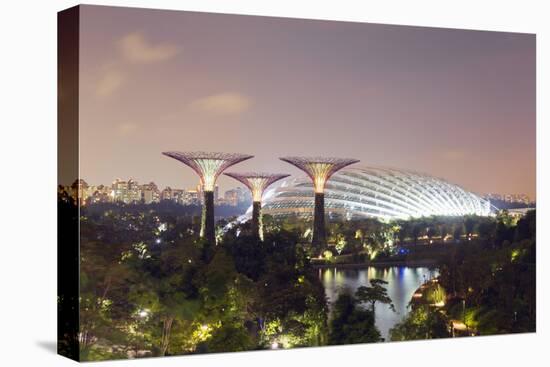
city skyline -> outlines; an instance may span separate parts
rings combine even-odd
[[[235,171],[272,171],[297,175],[299,171],[278,160],[283,155],[351,156],[368,165],[387,166],[424,172],[457,184],[476,193],[525,193],[536,201],[535,170],[535,36],[524,34],[261,17],[83,6],[81,10],[87,16],[81,25],[80,150],[81,175],[89,182],[109,183],[116,177],[133,177],[140,182],[154,182],[161,186],[191,187],[199,183],[192,173],[163,158],[160,152],[168,150],[202,150],[251,153],[257,157],[235,167]],[[220,190],[235,186],[228,177],[219,177]]]
[[[90,188],[97,188],[101,186],[114,190],[113,187],[120,182],[125,183],[132,181],[138,186],[148,186],[152,184],[156,186],[161,194],[165,190],[169,189],[175,191],[179,191],[198,194],[200,191],[200,184],[184,186],[180,185],[179,186],[161,185],[152,180],[139,181],[132,177],[124,179],[118,176],[109,183],[90,183],[84,178],[79,179],[82,181]],[[520,203],[530,204],[535,203],[536,200],[525,193],[517,192],[508,192],[502,193],[488,192],[486,193],[475,193],[484,199],[501,201],[513,203]],[[224,189],[222,191],[217,183],[214,189],[220,200],[223,198],[222,192],[225,195],[236,190],[241,190],[246,193],[247,189],[246,185],[237,183],[236,182],[233,186],[229,185]],[[252,196],[251,196],[245,200],[252,202]],[[301,175],[305,178],[307,176]],[[289,176],[290,179],[294,178]]]
[[[201,190],[200,186],[190,188],[172,187],[168,186],[164,187],[158,185],[154,182],[141,183],[133,179],[123,180],[117,178],[110,184],[90,184],[85,180],[81,178],[76,185],[71,185],[71,188],[65,187],[58,189],[67,191],[71,195],[78,198],[80,204],[85,205],[108,202],[123,202],[127,204],[140,203],[148,204],[157,203],[163,200],[170,200],[183,205],[201,205]],[[245,187],[237,186],[221,192],[217,184],[214,188],[214,203],[217,205],[224,205],[236,206],[248,203],[252,203],[252,197]]]

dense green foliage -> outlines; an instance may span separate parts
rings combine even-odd
[[[494,222],[485,221],[477,225],[489,227],[480,234],[480,240],[473,243],[457,247],[449,255],[440,268],[440,282],[453,298],[465,301],[465,313],[460,302],[450,303],[448,307],[449,316],[459,319],[465,319],[467,326],[474,329],[481,335],[535,331],[536,321],[536,213],[532,211],[516,222],[506,215],[499,215]]]
[[[440,265],[439,281],[428,286],[423,291],[424,303],[412,304],[412,312],[391,330],[391,340],[408,340],[447,337],[455,334],[454,325],[458,325],[462,328],[457,335],[490,335],[506,333],[535,332],[536,325],[536,211],[530,211],[518,221],[502,212],[495,218],[466,218],[464,224],[466,233],[476,234],[476,238],[452,245]]]
[[[391,340],[395,341],[416,340],[431,339],[449,337],[449,333],[447,329],[447,322],[441,312],[427,305],[423,305],[423,306],[415,308],[399,323],[390,330]]]
[[[374,323],[374,310],[360,309],[358,300],[348,293],[344,293],[339,296],[334,305],[333,316],[330,323],[329,344],[344,344],[367,343],[382,341],[380,333]]]
[[[372,218],[349,221],[342,220],[338,218],[328,222],[328,247],[321,252],[322,257],[313,259],[314,263],[335,264],[361,263],[370,264],[382,263],[387,264],[408,262],[412,263],[419,262],[441,263],[447,260],[449,253],[453,248],[453,244],[462,245],[483,243],[485,247],[496,249],[505,241],[513,242],[516,230],[517,218],[512,217],[504,210],[495,217],[484,217],[469,215],[461,217],[451,216],[435,216],[416,218],[405,220],[382,221]],[[269,217],[268,221],[272,227],[290,229],[302,234],[306,240],[310,234],[308,222],[298,218],[274,219]]]
[[[463,320],[471,332],[482,334],[535,331],[535,213],[531,212],[518,221],[503,212],[495,218],[467,217],[435,217],[385,223],[374,219],[351,221],[330,221],[328,227],[329,244],[320,260],[309,245],[311,223],[298,218],[276,219],[265,216],[263,242],[250,235],[250,223],[234,224],[225,232],[220,229],[227,221],[218,221],[217,245],[208,244],[198,237],[200,222],[196,216],[182,215],[169,206],[139,207],[119,205],[82,208],[80,219],[80,357],[85,360],[171,355],[372,342],[381,341],[381,335],[375,324],[375,304],[380,303],[393,306],[383,280],[373,279],[354,293],[341,294],[329,312],[322,283],[311,265],[312,261],[346,262],[407,261],[412,258],[429,258],[438,263],[440,270],[439,283],[425,289],[425,303],[415,305],[407,316],[391,330],[391,340],[407,340],[448,337],[450,320]]]
[[[94,360],[147,356],[247,350],[277,346],[286,348],[327,344],[327,314],[324,290],[319,280],[309,269],[306,251],[298,245],[299,240],[294,233],[287,231],[267,234],[264,243],[243,234],[237,237],[234,231],[229,231],[216,246],[209,246],[197,236],[197,222],[162,212],[151,210],[142,212],[120,208],[101,212],[96,210],[83,210],[81,217],[80,288],[81,359]]]

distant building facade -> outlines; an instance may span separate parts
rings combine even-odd
[[[224,198],[223,202],[225,205],[236,206],[242,203],[251,202],[251,196],[249,191],[241,187],[239,187],[229,190],[224,193]]]
[[[529,204],[533,203],[533,202],[529,196],[525,194],[504,194],[490,193],[483,196],[486,200],[501,201],[507,203],[518,203]]]
[[[99,203],[119,202],[127,204],[135,204],[139,203],[148,204],[157,203],[161,201],[172,201],[181,205],[201,205],[202,189],[200,185],[190,189],[181,189],[168,186],[161,190],[153,181],[145,184],[139,184],[137,180],[131,179],[126,180],[118,179],[114,180],[110,185],[90,185],[83,179],[78,179],[71,186],[66,188],[75,201],[78,201],[80,205],[87,205]],[[237,206],[241,204],[249,202],[251,199],[248,191],[240,187],[226,191],[223,198],[219,196],[219,188],[216,184],[214,191],[214,203],[217,205],[226,205]]]
[[[127,181],[116,179],[112,185],[112,191],[113,201],[118,202],[122,202],[128,204],[133,203],[137,203],[141,202],[141,189],[137,182],[137,181],[131,179]]]

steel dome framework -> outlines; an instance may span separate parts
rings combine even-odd
[[[325,187],[325,207],[329,215],[343,215],[348,219],[366,217],[374,217],[382,219],[406,219],[432,215],[459,216],[471,214],[485,216],[491,213],[490,203],[474,194],[444,180],[420,173],[404,170],[375,167],[349,167],[335,173]],[[264,201],[263,213],[278,217],[293,215],[307,217],[313,216],[314,198],[311,180],[305,177],[285,181],[277,187],[267,192]]]

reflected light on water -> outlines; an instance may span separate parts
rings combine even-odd
[[[425,279],[427,280],[438,275],[437,270],[433,270],[423,267],[412,268],[404,267],[368,267],[360,270],[352,269],[342,269],[332,268],[320,270],[319,276],[324,286],[326,295],[329,301],[329,310],[332,311],[332,304],[343,291],[348,290],[354,293],[359,286],[369,286],[369,279],[382,279],[388,282],[387,287],[388,293],[394,304],[397,312],[393,312],[388,305],[378,304],[376,306],[375,322],[385,340],[389,341],[389,330],[409,312],[408,308],[408,304],[415,291],[422,283]]]

